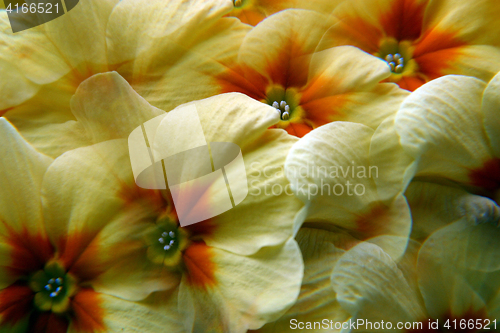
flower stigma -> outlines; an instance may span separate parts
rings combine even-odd
[[[388,54],[385,58],[386,61],[391,69],[391,72],[399,74],[403,72],[404,64],[404,58],[398,53],[394,54]]]
[[[149,260],[157,264],[161,264],[173,268],[179,265],[182,256],[182,252],[187,246],[189,242],[187,233],[184,229],[180,228],[175,220],[167,216],[162,216],[157,219],[157,221],[146,229],[144,236],[145,241],[147,245],[147,256]]]
[[[62,313],[68,310],[70,302],[70,298],[76,293],[76,281],[63,267],[59,262],[53,261],[48,263],[47,263],[43,270],[37,271],[29,280],[29,287],[35,292],[34,303],[37,308],[42,311],[51,311],[55,313]]]
[[[274,101],[272,105],[277,111],[280,115],[281,120],[288,120],[290,116],[290,106],[286,103],[287,102],[282,100],[279,104],[277,101]]]
[[[293,121],[298,121],[304,116],[304,112],[299,104],[300,94],[294,88],[290,88],[286,89],[279,85],[273,85],[267,89],[266,95],[266,99],[262,101],[267,104],[272,106],[277,111],[280,116],[280,120],[285,123],[281,125],[285,125],[293,119]]]
[[[410,75],[416,72],[418,66],[413,58],[413,47],[409,41],[398,41],[393,38],[386,38],[380,43],[379,52],[374,55],[385,61],[389,67],[392,74],[397,77],[403,74]]]

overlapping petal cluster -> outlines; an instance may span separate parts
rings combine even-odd
[[[13,34],[10,2],[0,3],[0,295],[0,333],[192,332],[197,333],[389,331],[475,331],[500,328],[500,47],[500,2],[494,0],[187,0],[80,0],[77,6],[55,20]],[[189,118],[205,136],[212,174],[217,170],[211,143],[230,142],[240,148],[245,173],[234,185],[232,170],[222,166],[218,187],[211,182],[200,190],[190,183],[189,200],[208,210],[223,206],[229,195],[233,208],[187,227],[180,218],[193,207],[179,205],[175,184],[170,182],[167,158],[154,165],[166,185],[155,188],[141,188],[132,164],[129,134],[143,131],[146,160],[155,163],[155,149],[194,141],[194,134],[187,121],[171,122],[188,110],[196,110],[197,118]],[[185,178],[206,167],[184,156],[175,158],[175,167]],[[233,186],[248,188],[247,196],[235,205]]]

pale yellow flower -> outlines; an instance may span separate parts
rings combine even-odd
[[[2,183],[0,190],[0,331],[17,333],[28,332],[46,332],[57,333],[74,332],[85,333],[130,331],[153,332],[169,327],[180,332],[183,324],[174,316],[167,318],[163,312],[177,313],[177,303],[171,300],[170,294],[159,292],[145,299],[153,287],[160,285],[154,276],[144,274],[144,270],[126,273],[123,279],[116,279],[104,288],[98,281],[114,271],[114,266],[125,259],[130,263],[135,262],[128,249],[114,249],[113,254],[102,250],[111,248],[119,232],[109,234],[110,225],[106,219],[106,211],[99,211],[111,202],[109,196],[87,197],[64,180],[68,175],[69,170],[53,171],[52,159],[38,152],[25,141],[11,124],[0,117],[1,156],[0,165],[0,176]],[[71,192],[73,196],[64,200],[54,196],[52,177],[64,182],[60,189]],[[87,214],[80,214],[70,199],[74,199],[80,204],[86,206]],[[83,179],[90,185],[100,185],[98,177]],[[124,227],[115,224],[114,231]],[[73,212],[69,217],[65,212]]]
[[[47,174],[47,202],[60,209],[53,211],[50,228],[57,234],[65,234],[73,228],[91,230],[96,234],[96,249],[102,258],[121,256],[114,266],[92,284],[97,291],[115,293],[122,297],[142,299],[152,292],[168,289],[172,301],[178,304],[180,314],[170,311],[164,316],[173,322],[179,318],[186,330],[196,332],[240,332],[258,328],[267,322],[275,320],[296,301],[303,274],[303,265],[299,248],[293,237],[293,220],[302,205],[297,199],[284,193],[277,195],[267,195],[270,186],[286,187],[288,182],[281,171],[289,148],[298,140],[281,129],[267,129],[280,119],[274,109],[241,94],[224,94],[188,104],[196,107],[207,142],[232,142],[240,146],[247,171],[249,194],[240,204],[225,213],[187,227],[180,227],[169,190],[143,190],[135,184],[128,153],[127,138],[133,129],[152,118],[167,113],[152,106],[136,93],[124,79],[116,73],[95,74],[80,86],[72,100],[72,110],[77,120],[67,125],[85,140],[84,147],[69,151],[57,158]],[[160,126],[157,131],[167,131],[179,140],[186,140],[186,131],[180,127],[164,128]],[[210,188],[205,198],[208,206],[220,204],[216,189]],[[129,280],[140,281],[150,281],[139,289],[118,287],[127,285]],[[165,237],[179,245],[166,249],[159,239]],[[267,171],[255,175],[255,164]],[[156,134],[153,146],[159,144],[162,136]],[[95,201],[99,202],[99,208],[89,209]]]
[[[354,47],[346,46],[330,48],[316,53],[317,46],[324,34],[334,21],[326,15],[311,10],[287,10],[278,13],[260,23],[246,35],[241,45],[237,62],[226,63],[227,67],[222,72],[212,72],[212,80],[206,82],[217,92],[240,92],[269,105],[274,105],[283,115],[277,127],[286,129],[290,134],[301,137],[315,128],[334,121],[348,121],[361,123],[375,129],[385,118],[394,113],[407,92],[390,83],[379,83],[392,75],[385,61],[369,55]],[[180,78],[183,73],[177,67]],[[201,86],[194,89],[206,89]]]
[[[491,79],[500,69],[500,44],[498,40],[500,29],[497,18],[500,13],[500,3],[495,0],[371,0],[357,0],[355,1],[345,1],[335,8],[332,14],[338,20],[325,35],[320,49],[341,45],[352,45],[384,60],[391,68],[392,74],[388,81],[396,82],[400,87],[413,91],[426,82],[448,74],[457,74],[474,76],[486,80]]]
[[[466,220],[460,220],[436,231],[421,245],[411,241],[403,260],[395,260],[379,247],[369,243],[358,244],[341,257],[334,268],[331,278],[332,285],[343,308],[351,314],[351,321],[363,320],[364,324],[357,327],[355,331],[378,332],[403,332],[444,330],[449,331],[478,331],[490,325],[487,329],[495,330],[494,320],[500,319],[500,301],[498,272],[500,265],[497,242],[500,231],[492,225],[471,226]]]
[[[65,142],[64,122],[75,119],[70,111],[70,100],[80,83],[94,74],[116,70],[143,96],[152,104],[165,110],[169,110],[183,103],[208,96],[188,90],[189,94],[179,92],[186,91],[186,85],[201,85],[200,81],[184,76],[181,83],[170,75],[170,69],[181,64],[197,72],[204,72],[215,66],[221,61],[235,61],[241,40],[250,28],[233,18],[221,18],[233,8],[229,0],[149,1],[84,0],[66,14],[54,20],[33,28],[12,34],[6,12],[0,12],[0,113],[15,125],[32,144],[54,157],[73,147]]]
[[[266,325],[258,332],[337,332],[341,329],[323,327],[323,319],[341,324],[352,315],[338,302],[336,291],[332,288],[330,278],[336,264],[344,254],[358,244],[365,242],[379,246],[389,253],[394,260],[398,260],[405,252],[411,228],[411,220],[409,207],[402,193],[403,187],[401,182],[399,191],[390,196],[377,185],[379,167],[372,160],[378,153],[374,151],[370,157],[370,145],[375,131],[361,124],[342,122],[336,122],[317,128],[306,135],[293,146],[287,158],[285,169],[291,185],[291,191],[304,202],[305,206],[296,219],[297,240],[302,250],[305,267],[303,283],[297,303],[278,321]],[[385,172],[399,172],[399,165]],[[306,326],[314,322],[321,322],[320,326]]]
[[[407,191],[415,222],[414,236],[420,240],[436,229],[465,216],[470,223],[491,223],[498,224],[500,220],[499,194],[500,188],[500,141],[498,135],[500,128],[498,120],[500,81],[500,73],[487,84],[475,78],[462,76],[448,76],[433,81],[421,87],[405,100],[395,118],[395,129],[399,137],[404,154],[414,160],[414,180]]]

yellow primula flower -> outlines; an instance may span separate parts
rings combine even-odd
[[[392,76],[390,70],[385,62],[350,46],[334,47],[316,53],[317,45],[333,22],[328,16],[309,10],[287,10],[278,13],[260,23],[245,36],[240,49],[237,63],[227,63],[227,69],[213,75],[211,86],[219,88],[218,92],[240,92],[262,102],[275,107],[282,116],[277,127],[286,129],[290,134],[301,137],[313,129],[333,121],[341,120],[362,123],[375,129],[386,117],[394,113],[397,107],[407,93],[393,84],[380,82]]]
[[[96,269],[101,261],[113,261],[113,266],[92,283],[95,290],[130,299],[142,299],[155,291],[168,290],[169,301],[178,304],[179,312],[165,311],[165,317],[173,322],[180,320],[188,332],[244,332],[276,319],[296,301],[303,274],[303,264],[299,248],[293,237],[294,218],[302,205],[299,200],[285,194],[267,195],[271,187],[285,188],[288,183],[282,171],[287,152],[298,139],[279,129],[267,129],[280,120],[274,108],[237,93],[225,94],[186,104],[196,106],[207,142],[232,142],[240,146],[247,172],[249,189],[248,196],[234,208],[220,215],[186,227],[180,227],[177,215],[179,207],[174,207],[169,190],[145,190],[136,186],[131,167],[126,139],[133,129],[150,119],[166,113],[152,106],[139,96],[121,76],[114,72],[94,75],[81,84],[72,100],[72,110],[77,120],[67,124],[85,140],[84,147],[69,151],[57,158],[46,174],[45,203],[52,208],[49,230],[55,235],[65,235],[71,230],[85,230],[95,237],[88,247],[88,256],[98,252],[99,261],[92,259]],[[182,127],[164,128],[161,123],[157,133],[165,131],[180,141],[191,139]],[[220,196],[208,189],[205,205],[218,205]],[[165,136],[156,135],[151,147],[157,146]],[[129,287],[129,280],[144,286],[140,288]],[[88,263],[89,257],[81,255],[80,260]],[[256,167],[267,172],[254,173]]]
[[[38,152],[30,146],[4,118],[0,118],[1,155],[0,172],[2,183],[0,190],[0,331],[16,333],[31,332],[49,332],[54,333],[77,332],[83,333],[116,332],[124,330],[137,330],[143,332],[156,332],[169,326],[171,332],[182,332],[182,323],[174,316],[166,318],[164,311],[177,312],[177,303],[170,301],[170,294],[160,292],[146,298],[152,289],[156,290],[166,282],[155,282],[156,277],[130,271],[123,280],[118,279],[106,290],[97,291],[98,281],[113,270],[114,265],[124,260],[130,249],[110,253],[102,252],[102,244],[110,245],[118,233],[105,233],[109,228],[106,211],[98,211],[110,203],[110,197],[87,197],[66,182],[62,187],[66,187],[83,204],[87,204],[87,216],[73,209],[70,201],[62,200],[51,195],[53,182],[44,177],[65,178],[64,171],[51,176],[52,159]],[[95,186],[99,180],[95,177],[81,180]],[[86,218],[93,219],[91,224],[82,223]],[[63,213],[71,211],[76,214],[69,217]],[[128,256],[126,260],[133,262],[134,258]],[[132,302],[141,298],[142,302]],[[88,205],[93,202],[95,206]]]
[[[376,332],[410,332],[439,330],[454,332],[490,330],[498,330],[498,321],[500,317],[500,281],[498,277],[500,265],[497,241],[500,236],[500,230],[489,224],[472,226],[465,220],[460,220],[434,232],[422,245],[416,242],[411,242],[405,255],[401,260],[395,260],[378,246],[368,243],[362,243],[352,248],[341,257],[336,264],[331,277],[332,286],[342,307],[352,315],[349,322],[360,323],[354,326],[353,331]]]
[[[500,142],[499,138],[500,124],[498,120],[500,81],[499,73],[488,84],[475,78],[462,76],[448,76],[437,79],[421,87],[405,100],[395,118],[395,129],[400,139],[403,152],[414,160],[414,180],[407,190],[410,203],[414,212],[416,239],[424,238],[432,231],[465,216],[472,223],[488,223],[498,224],[500,220],[499,194],[500,188]],[[425,221],[433,221],[432,225]]]
[[[165,110],[169,110],[185,102],[206,97],[206,94],[177,94],[185,89],[186,83],[201,84],[188,76],[180,86],[169,74],[169,69],[179,64],[189,66],[193,71],[203,72],[216,65],[220,61],[235,61],[240,42],[250,27],[233,18],[221,18],[233,8],[230,0],[148,1],[89,0],[80,2],[68,13],[54,20],[33,28],[13,34],[5,11],[0,13],[0,115],[9,119],[35,147],[54,157],[73,147],[61,140],[68,135],[61,124],[74,119],[70,111],[70,100],[80,83],[94,74],[116,70],[143,96],[152,104]],[[58,144],[50,144],[58,140]]]
[[[353,45],[385,61],[392,71],[388,81],[395,82],[401,87],[412,91],[426,82],[448,74],[457,74],[474,76],[486,80],[491,79],[500,69],[500,44],[497,37],[500,32],[497,16],[500,12],[500,3],[495,0],[476,1],[472,0],[360,0],[356,1],[345,1],[335,8],[332,15],[338,20],[325,35],[320,49],[341,45]]]
[[[287,158],[285,169],[291,185],[291,191],[306,204],[296,219],[297,240],[302,250],[304,261],[304,277],[298,301],[286,314],[277,321],[264,326],[259,332],[302,332],[341,331],[330,327],[330,321],[342,323],[351,317],[349,312],[342,308],[335,291],[331,287],[330,277],[335,266],[345,253],[360,243],[367,242],[378,245],[386,251],[396,260],[402,256],[406,248],[411,228],[410,210],[405,198],[401,193],[404,189],[401,183],[399,192],[390,196],[386,194],[382,195],[376,181],[379,176],[379,167],[370,160],[370,145],[375,131],[361,124],[343,122],[335,122],[313,130],[297,142],[292,148]],[[399,172],[398,166],[384,172]],[[321,322],[320,327],[307,325],[314,322]],[[324,328],[323,319],[328,320],[328,328]]]
[[[358,240],[384,241],[392,238],[383,236],[391,235],[403,239],[409,236],[411,228],[410,210],[403,194],[404,186],[390,196],[384,195],[378,184],[380,166],[372,163],[377,157],[370,153],[370,147],[375,131],[364,125],[346,122],[334,122],[312,131],[293,146],[287,158],[285,168],[293,193],[304,202],[302,227],[317,227],[321,229],[346,232]],[[392,242],[390,245],[396,257],[404,251],[406,244],[404,241],[398,250]],[[395,167],[392,172],[399,172]]]

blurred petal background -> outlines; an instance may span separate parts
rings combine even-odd
[[[71,9],[52,21],[15,33],[10,26],[24,14],[42,14],[43,1],[0,1],[0,333],[202,332],[265,332],[498,331],[500,323],[500,206],[500,1],[484,0],[81,0]],[[144,137],[143,155],[163,179],[163,187],[142,188],[134,169],[130,135],[135,131]],[[183,176],[221,174],[205,188],[189,187],[188,204],[179,205],[167,170],[172,166]],[[240,148],[244,173],[235,184],[235,169],[220,166],[213,154],[218,143],[230,142]],[[198,204],[208,212],[222,206],[228,194],[232,205],[224,212],[185,227],[180,219]],[[172,165],[164,158],[154,165],[159,149],[194,145],[198,148],[196,158],[177,157]],[[236,203],[234,189],[249,193]],[[194,129],[202,131],[204,146],[198,143]],[[196,110],[195,119],[186,110]]]

